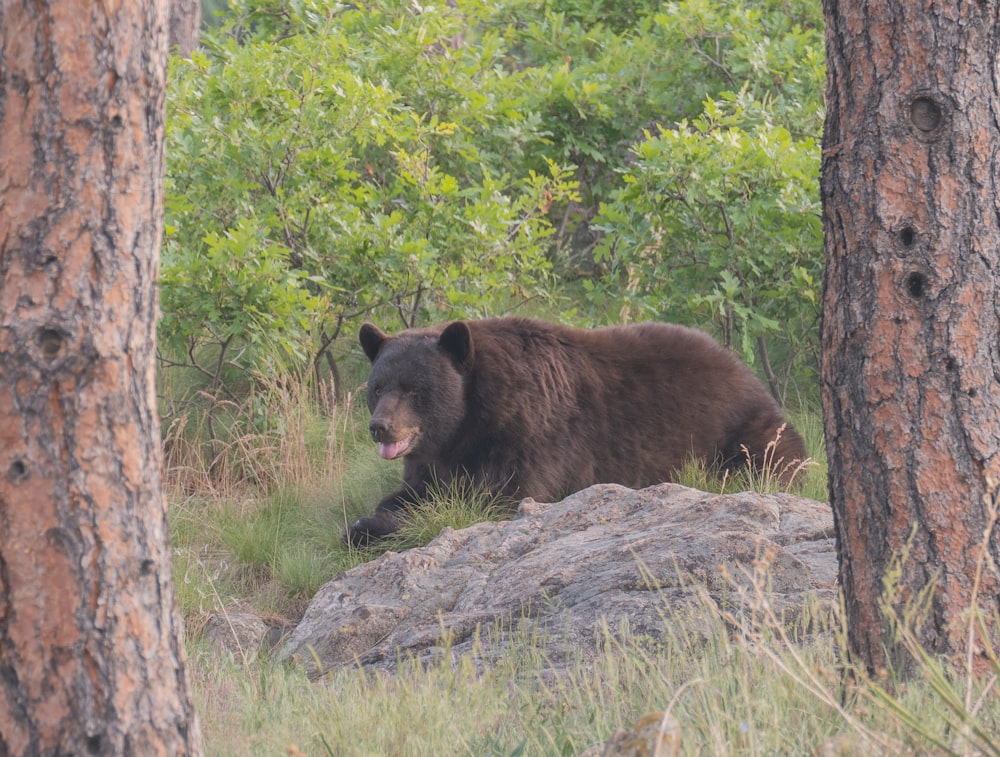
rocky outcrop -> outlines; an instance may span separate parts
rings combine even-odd
[[[809,593],[828,600],[835,595],[836,561],[830,506],[786,494],[764,495],[752,493],[713,495],[669,483],[637,491],[614,485],[597,485],[551,505],[525,499],[512,521],[480,524],[460,531],[446,529],[429,545],[402,553],[388,553],[330,580],[317,594],[278,655],[304,665],[315,675],[349,666],[393,670],[401,659],[434,660],[445,654],[471,654],[485,665],[503,654],[516,634],[530,634],[543,644],[546,659],[552,667],[596,653],[604,628],[652,639],[662,636],[670,613],[712,602],[738,611],[743,598],[737,586],[750,581],[745,572],[767,555],[772,603],[779,610],[797,610]]]

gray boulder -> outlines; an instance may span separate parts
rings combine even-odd
[[[471,655],[484,665],[506,653],[514,639],[528,634],[541,641],[547,663],[553,667],[597,653],[605,629],[654,640],[663,636],[669,613],[701,607],[708,601],[738,613],[749,600],[738,588],[751,583],[748,571],[763,558],[770,566],[771,601],[776,610],[794,612],[810,593],[828,602],[836,593],[836,558],[830,506],[787,494],[762,495],[753,493],[714,495],[670,483],[637,491],[614,485],[597,485],[551,505],[525,499],[512,521],[479,524],[460,531],[446,529],[426,547],[386,554],[340,575],[321,588],[278,655],[297,662],[316,676],[348,666],[393,671],[401,660],[433,661],[444,655]]]

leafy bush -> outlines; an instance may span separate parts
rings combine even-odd
[[[550,206],[575,197],[567,169],[545,160],[536,168],[521,166],[517,156],[542,135],[520,107],[526,83],[501,69],[494,37],[485,33],[473,44],[448,44],[464,27],[464,17],[446,4],[417,10],[408,5],[393,10],[297,3],[298,12],[274,3],[246,3],[219,33],[206,34],[203,51],[175,64],[169,97],[168,172],[161,336],[165,354],[217,378],[223,364],[242,370],[303,370],[323,354],[347,322],[375,311],[409,326],[433,313],[442,317],[479,314],[548,292],[550,267],[545,240],[553,231],[545,215]]]
[[[582,202],[567,207],[568,215],[557,220],[561,233],[557,240],[567,264],[562,273],[590,276],[589,252],[602,235],[586,225],[620,187],[619,172],[632,160],[631,147],[658,124],[668,126],[698,117],[704,103],[744,89],[757,102],[766,102],[769,111],[796,136],[819,136],[822,125],[823,51],[821,5],[813,0],[771,0],[741,4],[730,0],[685,0],[678,2],[553,0],[543,3],[512,2],[497,17],[505,19],[504,37],[513,67],[532,78],[534,94],[529,102],[551,139],[542,148],[548,159],[575,166]]]
[[[160,347],[164,365],[193,368],[208,396],[239,399],[256,376],[337,367],[332,354],[339,336],[367,317],[394,328],[431,320],[501,313],[533,301],[532,311],[590,324],[622,316],[720,324],[720,335],[768,374],[776,395],[814,354],[820,257],[816,178],[822,111],[822,16],[816,0],[652,2],[648,0],[505,0],[501,2],[336,4],[324,0],[237,0],[220,30],[205,33],[202,49],[186,61],[174,60],[168,99],[168,166]]]
[[[816,366],[822,251],[818,183],[823,77],[821,14],[817,3],[710,3],[693,0],[668,4],[650,19],[667,49],[686,52],[671,73],[667,91],[679,97],[672,108],[665,100],[663,115],[646,126],[617,171],[622,181],[605,195],[591,228],[601,232],[594,254],[601,274],[583,282],[593,313],[613,312],[615,320],[658,318],[715,328],[717,335],[765,374],[775,395],[783,399],[792,379],[810,373]],[[692,98],[705,94],[694,111]]]
[[[750,363],[756,352],[776,394],[784,393],[770,367],[767,340],[782,340],[785,352],[815,358],[820,295],[822,238],[817,181],[818,145],[810,136],[798,139],[745,96],[707,104],[703,116],[652,136],[635,148],[636,160],[624,176],[625,186],[602,210],[597,223],[607,233],[597,258],[608,263],[616,292],[623,294],[623,316],[717,324],[725,344],[737,348]]]

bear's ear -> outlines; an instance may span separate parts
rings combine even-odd
[[[361,326],[359,334],[359,341],[368,359],[373,363],[385,341],[390,337],[370,322],[366,322]]]
[[[439,346],[450,355],[459,367],[463,367],[471,363],[473,352],[472,335],[467,323],[463,321],[457,321],[448,325],[441,334],[438,341]]]

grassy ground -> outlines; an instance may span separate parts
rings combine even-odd
[[[754,653],[750,645],[731,641],[722,621],[682,618],[664,615],[670,631],[666,642],[652,653],[639,642],[611,643],[596,666],[579,666],[559,676],[535,677],[531,670],[543,667],[531,639],[523,639],[520,649],[495,669],[477,672],[470,663],[424,668],[406,666],[398,676],[372,676],[346,671],[318,684],[309,683],[296,671],[263,660],[248,668],[195,645],[191,650],[196,692],[211,753],[218,754],[282,754],[291,743],[307,754],[366,755],[575,755],[646,712],[668,708],[682,725],[685,750],[692,754],[808,754],[816,744],[846,728],[840,716],[775,663]],[[823,685],[835,690],[836,668],[832,644],[808,642],[800,653],[811,670],[822,670]]]
[[[844,688],[843,633],[831,608],[806,607],[798,627],[789,630],[768,614],[763,578],[754,619],[727,617],[707,603],[701,612],[682,616],[663,608],[666,641],[652,648],[642,639],[608,642],[596,666],[575,665],[559,675],[536,675],[544,666],[536,640],[526,637],[496,669],[478,670],[468,661],[428,668],[408,666],[392,678],[347,670],[316,684],[264,655],[224,656],[200,637],[207,617],[239,599],[263,614],[294,621],[322,583],[370,556],[341,546],[342,524],[371,510],[381,493],[398,484],[400,466],[379,460],[365,434],[367,411],[357,396],[347,397],[321,415],[301,388],[279,383],[226,410],[226,442],[206,449],[205,429],[178,422],[167,423],[167,476],[178,601],[187,629],[190,670],[209,755],[574,755],[649,711],[669,710],[681,725],[684,754],[809,755],[826,743],[830,754],[1000,753],[1000,698],[995,679],[977,680],[927,659],[922,677],[890,691],[860,677]],[[805,472],[802,493],[820,499],[826,498],[821,425],[815,412],[792,417],[819,462]],[[450,511],[416,521],[409,544],[428,541],[444,522],[458,525],[481,516],[453,497]],[[721,483],[693,467],[683,483],[721,491]],[[726,482],[727,490],[770,485],[759,479]]]

